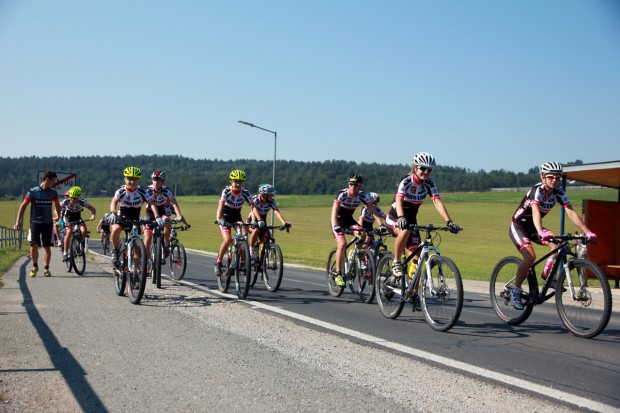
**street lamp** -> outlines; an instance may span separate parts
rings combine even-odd
[[[273,159],[272,178],[272,185],[275,189],[275,173],[276,161],[277,139],[277,132],[263,128],[252,123],[240,120],[238,122],[245,125],[265,131],[274,134],[274,155]],[[271,224],[273,227],[274,221],[274,213],[272,210],[271,220]]]

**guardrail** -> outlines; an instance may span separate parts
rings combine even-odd
[[[21,247],[21,244],[25,239],[22,234],[20,238],[21,232],[14,229],[3,226],[0,226],[0,249],[9,246],[16,246]]]

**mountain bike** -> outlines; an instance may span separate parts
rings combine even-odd
[[[381,258],[389,252],[387,245],[385,243],[385,239],[391,234],[386,229],[381,227],[366,233],[370,236],[374,238],[368,248],[372,253],[375,259],[375,272]],[[366,281],[368,282],[372,288],[371,292],[366,297],[365,303],[372,303],[376,295],[375,282],[375,273],[371,274],[366,274],[367,278],[370,275],[370,279]]]
[[[163,237],[164,235],[162,230],[158,224],[154,223],[155,224],[149,225],[152,229],[153,234],[151,242],[151,248],[147,265],[147,274],[151,273],[152,283],[156,284],[156,288],[161,289],[161,269],[162,265],[164,244]]]
[[[174,280],[181,280],[185,274],[187,263],[187,259],[184,246],[178,239],[177,234],[177,230],[184,231],[189,230],[190,225],[183,225],[179,226],[173,226],[171,232],[169,243],[169,264],[171,276]]]
[[[101,243],[103,255],[107,255],[110,249],[110,233],[111,232],[102,230],[101,239]]]
[[[281,249],[273,236],[273,229],[290,231],[290,223],[282,226],[266,226],[265,230],[259,245],[259,250],[257,259],[252,261],[252,280],[250,286],[253,287],[257,280],[259,272],[267,290],[273,292],[277,291],[281,284],[283,273],[283,257]]]
[[[425,231],[424,241],[403,261],[402,267],[405,273],[401,278],[393,275],[392,268],[394,257],[391,253],[384,256],[380,261],[377,268],[376,277],[377,302],[382,313],[386,318],[395,319],[400,315],[406,302],[410,302],[414,312],[421,310],[428,325],[436,331],[446,331],[453,327],[460,317],[463,304],[463,286],[461,276],[458,268],[452,260],[445,256],[440,255],[439,244],[435,245],[434,239],[439,235],[437,231],[449,231],[449,227],[436,227],[432,224],[426,225],[409,224],[409,230]],[[417,266],[411,278],[406,270],[410,261],[419,253],[419,258]]]
[[[598,266],[587,259],[578,256],[578,252],[572,250],[573,244],[569,241],[578,240],[583,246],[591,242],[586,236],[580,235],[565,234],[552,237],[550,241],[559,245],[534,263],[529,270],[523,283],[521,297],[524,304],[524,310],[515,309],[510,295],[514,284],[517,268],[522,262],[521,258],[511,256],[501,259],[494,268],[490,280],[490,299],[496,314],[507,324],[518,325],[526,321],[532,312],[534,306],[545,302],[555,296],[556,308],[564,326],[574,335],[581,338],[592,338],[601,333],[607,325],[611,316],[612,304],[611,290],[607,278]],[[535,267],[557,253],[555,261],[542,287],[539,290]]]
[[[235,233],[233,236],[233,241],[228,251],[225,264],[218,279],[218,290],[224,293],[228,291],[230,284],[230,280],[234,275],[236,293],[239,299],[246,299],[249,291],[251,274],[250,254],[247,236],[243,234],[242,228],[251,226],[240,221],[233,223],[224,222],[224,226],[235,229]]]
[[[125,236],[120,238],[119,247],[119,265],[115,267],[113,273],[114,277],[116,294],[122,297],[127,289],[129,301],[133,304],[139,304],[143,297],[146,285],[148,256],[146,250],[140,231],[140,226],[154,223],[148,219],[127,220],[120,218],[119,223],[123,228]]]
[[[326,283],[329,294],[334,297],[340,297],[343,293],[346,285],[352,293],[358,295],[361,301],[367,303],[372,301],[372,279],[375,272],[375,258],[372,252],[366,248],[362,248],[363,242],[361,235],[362,232],[370,233],[375,230],[365,230],[361,228],[343,228],[341,233],[349,235],[354,235],[353,239],[347,244],[343,252],[345,256],[341,270],[341,274],[345,282],[345,286],[338,286],[335,281],[336,273],[335,269],[337,248],[332,249],[328,256],[326,268]],[[371,293],[367,293],[370,288]]]
[[[86,247],[85,243],[88,242],[82,238],[82,234],[80,228],[81,226],[85,225],[83,220],[79,220],[77,221],[65,223],[73,228],[73,233],[69,242],[68,258],[63,260],[69,273],[73,268],[77,275],[83,275],[85,271],[86,259]],[[64,257],[64,250],[63,255]]]

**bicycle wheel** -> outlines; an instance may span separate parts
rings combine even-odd
[[[263,250],[263,257],[264,253],[265,247],[259,243],[255,250],[256,255],[251,261],[251,268],[250,287],[254,287],[255,284],[258,278],[259,273],[263,273],[262,266],[258,262],[262,262],[261,257],[261,250]],[[261,269],[259,272],[259,267]]]
[[[235,285],[236,293],[239,299],[244,300],[246,299],[250,288],[251,266],[249,248],[247,240],[240,240],[237,244],[235,264]]]
[[[397,280],[392,273],[392,267],[394,256],[388,253],[384,255],[377,265],[375,280],[375,286],[377,301],[380,311],[386,318],[393,319],[397,318],[401,313],[404,307],[405,302],[403,299],[405,288],[405,283],[404,276]]]
[[[61,249],[61,253],[63,257],[63,261],[66,267],[67,271],[68,272],[72,272],[73,268],[73,263],[70,256],[71,254],[71,239],[69,242],[69,249],[66,251],[68,255],[67,259],[64,259],[64,252],[65,254],[64,245],[64,241],[63,241]]]
[[[161,288],[161,282],[162,260],[162,255],[163,247],[161,234],[155,238],[154,242],[155,248],[155,254],[153,264],[153,283],[155,283],[157,288]]]
[[[276,243],[270,243],[265,249],[262,263],[263,279],[266,289],[272,292],[277,291],[281,285],[283,273],[283,258],[281,248]]]
[[[522,299],[524,303],[524,310],[519,310],[515,309],[511,298],[511,291],[513,287],[518,267],[522,261],[520,258],[512,256],[503,258],[498,262],[493,270],[490,281],[490,299],[494,309],[499,318],[509,325],[519,325],[528,319],[533,309],[533,305],[529,299],[531,288],[537,288],[536,284],[532,287],[526,278],[522,285]]]
[[[334,276],[335,272],[336,254],[337,250],[333,249],[329,254],[326,269],[326,282],[329,294],[334,297],[340,297],[344,290],[344,286],[339,286],[336,284]]]
[[[148,259],[145,246],[141,239],[131,240],[128,246],[128,260],[132,261],[129,266],[127,275],[128,281],[128,287],[129,299],[132,304],[139,304],[143,297],[146,286],[147,276],[146,268]]]
[[[175,244],[171,244],[169,256],[169,264],[170,268],[171,276],[174,280],[180,280],[184,277],[186,269],[187,261],[185,249],[182,243],[176,243]]]
[[[375,258],[373,253],[368,249],[361,249],[356,256],[356,280],[358,293],[362,302],[371,304],[375,297],[375,284],[374,280],[375,274]]]
[[[108,254],[107,253],[109,249],[109,235],[105,234],[102,240],[102,252],[104,256]]]
[[[569,274],[573,289],[571,288],[565,271],[559,271],[557,278],[557,284],[564,287],[556,291],[556,306],[560,317],[564,325],[576,336],[582,338],[591,338],[596,336],[604,330],[608,323],[611,315],[612,305],[611,291],[608,280],[597,265],[586,259],[574,259],[569,264]]]
[[[70,260],[77,275],[83,275],[85,271],[86,259],[85,255],[83,242],[81,236],[79,235],[72,237],[70,249]]]
[[[427,324],[435,330],[444,332],[452,328],[459,318],[462,310],[463,302],[463,285],[459,270],[454,262],[450,259],[444,256],[432,256],[430,264],[431,280],[429,280],[425,270],[423,273],[420,286],[419,294],[421,305]]]
[[[127,275],[124,268],[127,268],[127,258],[125,241],[122,237],[119,243],[119,247],[118,256],[120,261],[119,268],[115,266],[113,270],[113,274],[115,285],[115,291],[118,296],[123,296],[125,292],[126,287]]]
[[[230,285],[231,274],[234,270],[234,265],[232,262],[231,251],[229,251],[228,256],[225,263],[222,268],[221,273],[219,277],[217,277],[218,285],[218,290],[223,293],[227,293]]]

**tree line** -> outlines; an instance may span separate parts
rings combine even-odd
[[[0,157],[0,196],[20,196],[36,184],[38,171],[49,170],[77,174],[77,183],[88,197],[111,196],[117,188],[123,184],[123,170],[127,165],[141,168],[143,175],[142,184],[150,184],[150,174],[155,170],[164,170],[167,175],[166,185],[176,190],[177,195],[217,195],[229,181],[228,175],[232,169],[241,169],[247,173],[246,186],[253,194],[260,183],[272,183],[273,162],[249,159],[223,160],[194,159],[176,155],[128,155],[124,156],[23,157],[15,158]],[[276,160],[276,187],[279,194],[334,194],[346,185],[347,177],[354,172],[364,176],[364,190],[382,193],[394,192],[397,184],[409,171],[411,165],[399,164],[357,163],[352,161],[332,160],[317,162],[304,162],[284,160]],[[538,166],[531,167],[527,173],[517,173],[501,169],[488,172],[482,169],[477,171],[454,166],[439,166],[433,171],[432,178],[437,184],[441,192],[481,192],[496,188],[521,187],[530,186],[539,181]],[[578,160],[564,165],[579,165],[584,163]]]

